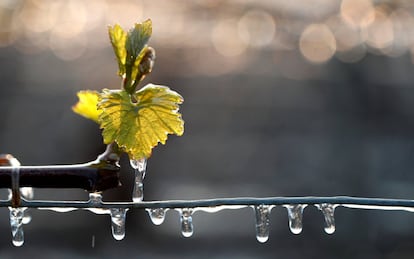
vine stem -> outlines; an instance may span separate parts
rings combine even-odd
[[[9,155],[1,155],[0,168],[0,188],[9,188],[15,190],[21,187],[50,188],[80,188],[90,192],[99,192],[120,186],[119,175],[120,170],[119,163],[119,156],[116,148],[114,144],[110,144],[104,153],[98,156],[97,160],[83,164],[65,165],[29,166],[12,165],[13,156]],[[18,186],[13,186],[13,174],[18,180]]]

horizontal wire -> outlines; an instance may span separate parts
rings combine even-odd
[[[414,212],[414,200],[399,199],[367,198],[344,196],[322,197],[311,197],[275,197],[255,198],[249,197],[227,198],[211,199],[189,200],[175,200],[153,201],[131,202],[107,202],[85,201],[62,201],[40,200],[30,200],[22,199],[20,207],[41,208],[116,208],[144,209],[165,208],[173,209],[176,208],[195,208],[225,206],[248,206],[271,205],[308,204],[308,205],[321,204],[325,204],[339,205],[351,208],[389,210],[402,210]],[[1,200],[0,207],[9,207],[12,205],[10,200]]]

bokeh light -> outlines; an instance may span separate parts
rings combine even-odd
[[[322,63],[328,61],[334,54],[336,50],[336,43],[334,35],[331,31],[326,25],[322,24],[311,24],[304,30],[301,36],[300,41],[300,50],[304,57],[311,62],[316,63]]]
[[[295,51],[305,57],[302,61],[315,65],[323,64],[334,56],[344,62],[358,62],[368,53],[393,57],[399,56],[411,50],[414,43],[414,2],[406,1],[340,0],[336,1],[316,0],[307,2],[285,1],[257,1],[249,0],[231,2],[219,0],[197,1],[189,3],[174,0],[161,3],[163,8],[159,8],[159,2],[146,0],[137,2],[131,1],[100,1],[96,0],[84,1],[61,1],[43,0],[9,1],[3,0],[0,4],[0,47],[12,46],[22,53],[34,54],[48,50],[61,60],[71,61],[81,58],[88,49],[102,49],[107,47],[106,25],[117,23],[126,28],[132,23],[151,18],[155,24],[152,44],[159,44],[171,50],[180,49],[189,49],[199,53],[196,58],[187,60],[190,72],[198,74],[208,70],[196,68],[203,59],[203,66],[214,58],[222,59],[219,63],[228,66],[207,71],[219,71],[223,73],[227,71],[236,71],[244,66],[237,63],[253,63],[262,51],[271,52],[273,56],[278,56],[278,52]],[[214,51],[218,56],[212,55]],[[233,60],[223,61],[229,58]]]
[[[239,20],[238,25],[238,31],[241,39],[247,44],[254,47],[262,47],[271,43],[275,35],[276,25],[273,17],[266,12],[262,11],[249,11]]]
[[[212,32],[211,38],[215,48],[217,51],[219,53],[226,57],[236,56],[241,54],[246,50],[247,44],[240,39],[237,28],[237,20],[223,20],[218,23],[214,28]]]

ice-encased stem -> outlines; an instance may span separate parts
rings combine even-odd
[[[128,210],[129,209],[121,208],[112,208],[111,210],[110,208],[112,236],[113,234],[114,239],[118,240],[122,240],[125,236],[125,230],[126,214]]]
[[[273,207],[269,205],[265,205],[261,204],[263,205],[254,206],[256,223],[256,237],[259,242],[262,243],[266,242],[268,240],[270,231],[270,213],[272,208]]]
[[[316,207],[320,210],[321,210],[324,216],[325,220],[325,225],[324,229],[327,234],[333,234],[335,231],[335,223],[334,214],[335,208],[339,205],[324,203],[320,204],[315,204]]]
[[[131,166],[134,170],[135,175],[134,186],[133,190],[132,197],[133,202],[139,202],[143,201],[143,195],[144,197],[143,188],[144,188],[143,183],[144,178],[146,173],[146,170],[147,160],[144,158],[136,160],[130,160],[130,164]]]
[[[13,245],[18,246],[22,246],[24,242],[24,234],[22,224],[23,226],[24,210],[27,208],[10,208],[10,221],[12,236],[12,241]]]
[[[284,205],[284,206],[287,210],[289,222],[289,226],[290,230],[293,234],[300,234],[302,231],[302,227],[303,211],[306,206],[307,208],[307,204],[287,204],[289,205]]]
[[[191,237],[193,234],[194,230],[193,226],[192,217],[193,210],[189,208],[184,208],[179,210],[180,214],[181,231],[183,236],[186,237]]]

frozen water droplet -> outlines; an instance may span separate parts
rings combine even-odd
[[[292,205],[284,205],[284,206],[287,210],[289,222],[289,227],[292,233],[295,234],[300,234],[302,231],[302,225],[303,211],[306,206],[307,208],[307,204],[294,204]]]
[[[166,211],[168,211],[168,209],[162,208],[155,208],[151,209],[147,209],[147,211],[153,224],[157,225],[161,225],[164,222],[165,218]]]
[[[183,236],[186,237],[190,237],[192,236],[194,231],[193,227],[192,218],[192,209],[188,208],[182,208],[184,209],[179,209],[180,214],[181,230]]]
[[[327,234],[333,234],[335,231],[335,224],[334,213],[335,209],[338,205],[323,203],[321,204],[315,204],[316,207],[320,210],[321,210],[324,216],[325,220],[325,225],[324,229]]]
[[[20,190],[21,196],[25,199],[30,200],[34,198],[34,191],[32,187],[24,187],[20,188]]]
[[[46,207],[44,208],[40,207],[36,209],[41,210],[48,210],[56,212],[64,213],[73,211],[78,210],[78,208],[68,207]]]
[[[134,169],[135,175],[135,182],[133,190],[132,197],[133,202],[141,202],[143,199],[144,194],[143,191],[143,182],[146,172],[146,167],[147,161],[144,157],[143,159],[135,160],[130,160],[130,164],[133,169]]]
[[[10,221],[12,236],[12,241],[13,245],[18,246],[22,246],[24,242],[24,234],[22,225],[23,223],[24,212],[25,208],[10,208]]]
[[[122,240],[125,236],[125,230],[126,212],[129,210],[125,208],[113,208],[111,209],[110,210],[111,220],[111,224],[112,232],[114,239],[118,240]]]
[[[89,203],[92,205],[98,205],[102,203],[102,194],[99,192],[91,192],[93,193],[89,193]]]
[[[19,189],[22,197],[27,200],[32,200],[34,197],[34,191],[32,187],[23,187]],[[30,223],[32,218],[29,212],[29,209],[27,209],[24,211],[24,215],[23,220],[22,219],[23,224],[28,224]]]
[[[272,207],[269,205],[263,205],[263,204],[258,206],[254,206],[256,222],[256,237],[259,242],[262,243],[266,242],[268,240],[270,231],[270,214]]]
[[[32,219],[31,215],[26,211],[24,214],[24,216],[22,220],[22,223],[25,224],[25,225],[30,223]]]

